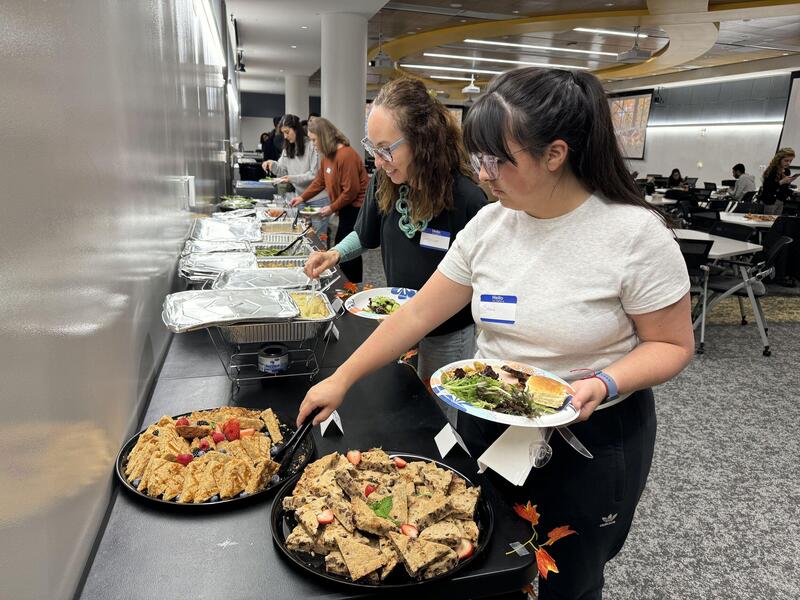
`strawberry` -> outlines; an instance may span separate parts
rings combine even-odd
[[[249,429],[244,429],[240,430],[240,437],[249,437],[254,435],[255,433],[255,429],[253,428],[247,428]]]
[[[327,509],[317,515],[317,519],[320,524],[329,524],[333,522],[334,516],[333,512],[329,509]]]
[[[361,452],[358,450],[349,450],[346,455],[347,460],[352,464],[357,466],[361,460]]]
[[[364,494],[368,498],[370,494],[376,491],[376,487],[371,485],[366,485]]]
[[[201,439],[199,443],[199,448],[204,451],[207,450],[210,446],[209,441],[205,439]]]
[[[228,441],[232,441],[240,438],[240,422],[236,419],[231,419],[223,425],[223,433],[225,437]]]
[[[189,419],[185,417],[184,417],[177,419],[175,423],[176,426],[188,426],[190,423]]]
[[[214,431],[212,434],[212,438],[215,444],[217,444],[225,440],[225,435],[221,432]]]
[[[396,467],[400,469],[405,468],[407,465],[407,461],[406,461],[400,457],[395,457],[393,460]]]
[[[178,454],[176,457],[176,462],[180,463],[181,465],[186,466],[194,459],[193,455],[188,453]]]
[[[400,528],[402,534],[412,538],[417,538],[419,533],[417,528],[413,525],[409,524],[404,524],[400,526]]]
[[[463,560],[473,555],[475,548],[473,543],[469,540],[465,538],[461,538],[459,545],[457,549],[457,553],[459,560]]]

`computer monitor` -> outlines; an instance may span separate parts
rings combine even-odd
[[[694,188],[698,178],[694,177],[688,177],[685,179],[686,185],[690,188]]]

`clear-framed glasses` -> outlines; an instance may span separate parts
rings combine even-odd
[[[379,158],[387,162],[393,162],[392,151],[407,141],[402,137],[387,147],[380,147],[375,145],[366,137],[361,140],[361,143],[367,152],[374,158]]]
[[[480,176],[481,166],[484,169],[489,179],[493,180],[497,178],[499,174],[499,170],[498,166],[504,162],[504,160],[492,155],[472,152],[469,156],[471,164],[476,174]],[[527,146],[510,153],[512,156],[527,149]]]

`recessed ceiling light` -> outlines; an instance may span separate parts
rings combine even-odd
[[[290,48],[295,49],[297,48],[297,45],[290,45]]]
[[[783,56],[787,56],[791,53],[787,52],[782,53]]]
[[[309,27],[305,25],[301,25],[300,28],[301,29],[305,30],[309,29]]]
[[[282,74],[285,70],[284,69],[280,69],[280,71]]]
[[[453,8],[461,8],[462,6],[462,4],[458,3],[452,3],[449,5]]]
[[[548,63],[524,61],[501,59],[478,57],[463,56],[437,53],[423,53],[423,55],[428,57],[452,59],[479,62],[490,62],[503,64],[520,65],[546,67],[554,68],[579,69],[586,69],[589,67],[583,67],[568,65],[561,65]]]
[[[512,13],[515,14],[519,14],[520,11],[518,10],[513,10]]]
[[[612,7],[616,4],[612,2],[609,2],[604,4],[605,7]]]
[[[460,19],[461,24],[462,23],[466,23],[467,21],[467,19]]]
[[[407,35],[412,35],[416,34],[416,31],[406,31]]]
[[[400,64],[401,67],[406,68],[440,71],[451,71],[493,75],[502,74],[503,71],[484,70],[471,68],[451,67],[429,65],[413,64]]]
[[[649,36],[642,33],[638,33],[623,31],[612,30],[592,28],[574,28],[574,31],[586,32],[589,33],[595,33],[607,35],[613,35],[625,37],[633,37],[646,38]]]
[[[534,45],[522,44],[507,42],[501,42],[473,39],[467,38],[463,42],[477,44],[502,46],[506,47],[525,48],[540,50],[547,50],[563,52],[568,52],[586,54],[592,55],[617,56],[617,53],[576,49]]]

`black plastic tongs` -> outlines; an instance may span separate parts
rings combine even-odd
[[[296,239],[288,245],[277,252],[274,256],[280,256],[284,254],[284,253],[288,251],[302,240],[305,235],[311,228],[309,225],[302,233],[298,235]]]
[[[313,426],[314,418],[321,412],[321,408],[317,407],[307,416],[305,421],[297,429],[288,440],[283,443],[274,445],[270,450],[270,454],[273,461],[282,463],[276,474],[282,478],[292,461],[293,456],[297,448],[310,432]]]

